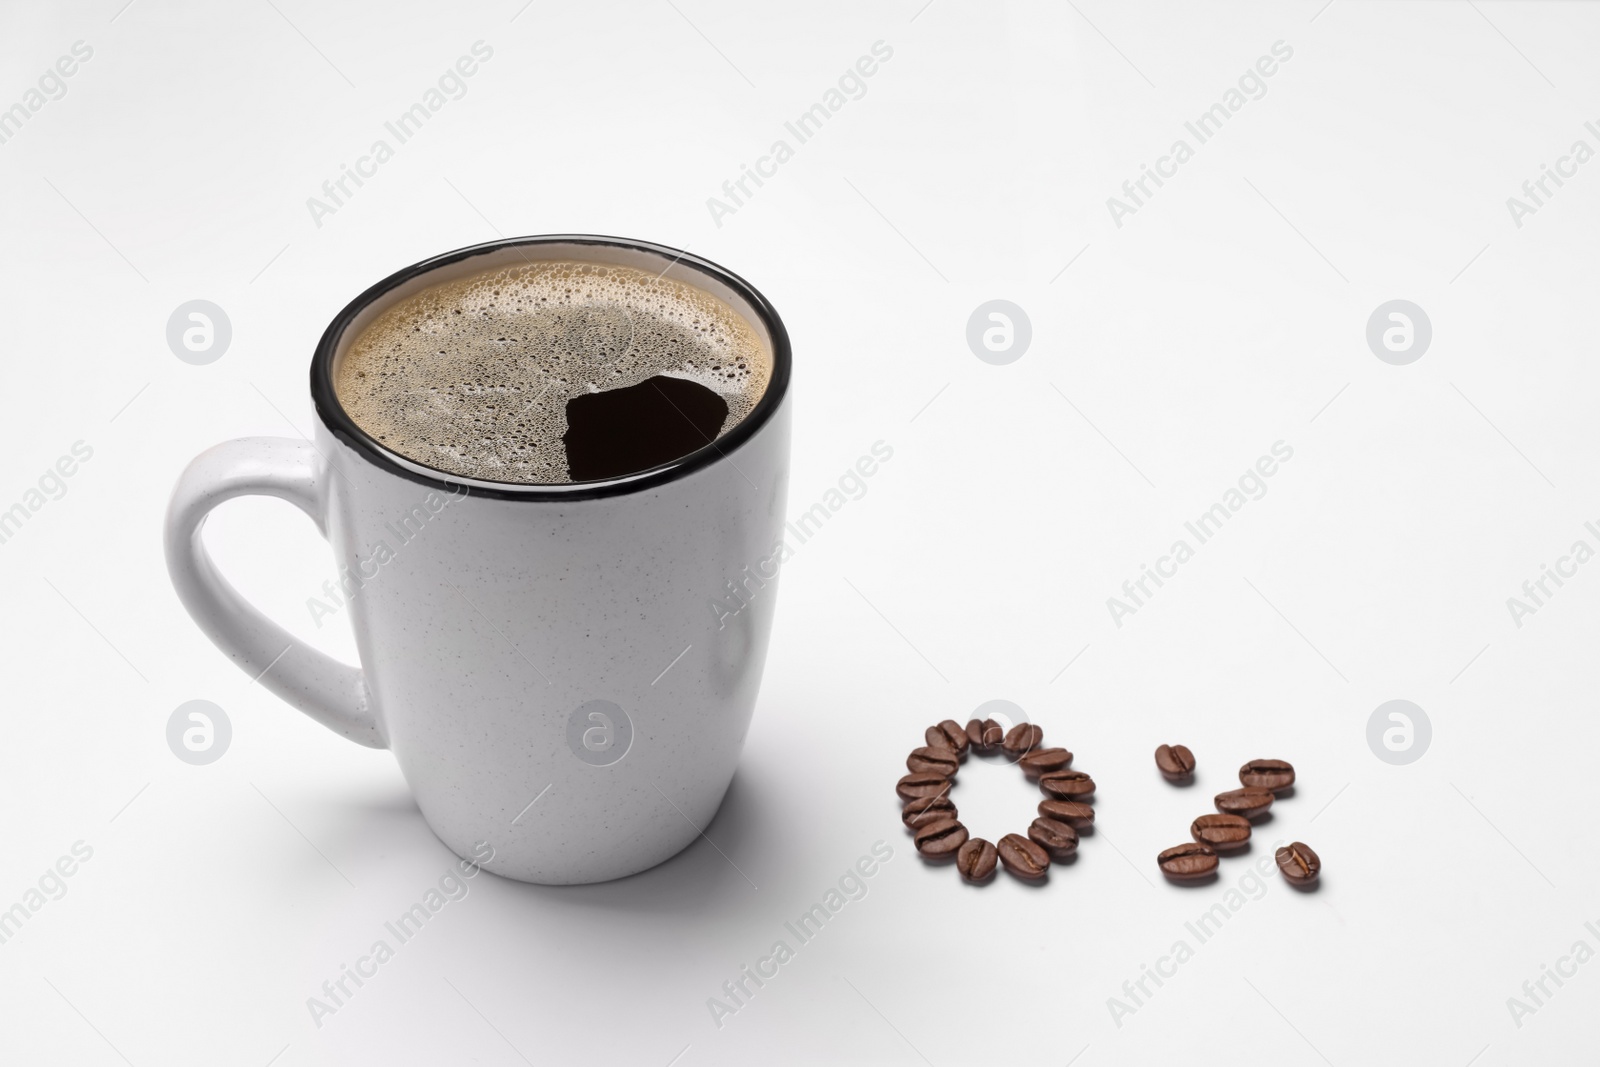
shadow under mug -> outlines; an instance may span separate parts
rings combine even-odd
[[[196,457],[177,482],[166,519],[164,552],[176,592],[198,625],[236,664],[286,701],[359,745],[391,748],[430,828],[457,855],[507,877],[545,884],[589,883],[626,876],[662,862],[690,844],[713,817],[733,777],[758,691],[773,615],[788,473],[790,345],[779,315],[754,287],[719,266],[675,249],[612,237],[556,235],[508,239],[453,251],[396,272],[350,302],[325,331],[311,361],[314,439],[250,438],[223,443]],[[766,391],[747,417],[711,444],[662,466],[609,480],[557,485],[492,483],[443,473],[388,451],[353,422],[334,395],[334,371],[349,342],[383,310],[423,289],[462,276],[534,260],[576,260],[633,267],[686,283],[721,298],[766,339],[773,362]],[[361,668],[338,662],[294,637],[251,605],[220,574],[201,541],[203,520],[221,502],[244,494],[284,498],[310,516],[334,549]]]

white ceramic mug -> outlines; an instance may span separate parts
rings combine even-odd
[[[224,443],[197,457],[179,478],[165,523],[166,559],[177,593],[202,630],[249,675],[313,718],[359,744],[392,749],[430,828],[456,854],[474,860],[504,876],[546,884],[586,883],[626,876],[664,861],[693,841],[714,815],[732,779],[758,692],[776,595],[776,562],[788,474],[790,348],[784,326],[764,296],[725,269],[675,249],[615,238],[564,235],[509,239],[447,253],[396,273],[358,296],[330,324],[312,358],[311,391],[317,417],[314,440],[251,438]],[[427,286],[532,258],[617,263],[674,278],[721,298],[766,338],[773,362],[766,391],[752,412],[722,438],[672,463],[612,480],[558,485],[490,483],[442,473],[384,449],[350,419],[333,393],[333,372],[348,342],[382,310]],[[308,646],[247,603],[217,570],[201,541],[201,526],[213,506],[239,495],[279,496],[307,513],[332,543],[362,666],[347,666]]]

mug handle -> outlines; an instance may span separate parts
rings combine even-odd
[[[258,437],[234,440],[217,445],[196,457],[178,478],[165,521],[165,553],[169,573],[178,596],[197,624],[235,663],[271,691],[327,727],[366,747],[388,747],[361,671],[332,658],[296,638],[253,606],[221,575],[202,542],[201,529],[210,511],[225,500],[248,495],[272,496],[288,501],[309,516],[326,539],[328,465],[310,442],[285,438]]]

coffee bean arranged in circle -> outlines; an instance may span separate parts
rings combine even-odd
[[[933,810],[948,811],[954,818],[955,805],[946,792],[924,797],[917,797],[905,800],[903,810],[903,820],[913,815]]]
[[[947,793],[953,783],[948,776],[930,772],[913,772],[902,777],[897,784],[896,792],[904,800],[911,800],[916,798],[938,796]]]
[[[1250,841],[1252,830],[1250,822],[1244,816],[1233,814],[1207,814],[1199,817],[1191,824],[1191,834],[1195,841],[1209,846],[1219,853],[1235,851],[1245,847]]]
[[[957,853],[956,865],[963,878],[970,882],[981,882],[991,877],[995,873],[998,857],[996,847],[986,840],[979,838],[971,838],[961,845]]]
[[[985,740],[984,731],[984,721],[975,718],[968,721],[965,729],[971,750],[979,752],[987,752],[992,746]]]
[[[1081,799],[1095,793],[1095,783],[1087,773],[1081,771],[1063,770],[1046,773],[1039,780],[1039,785],[1042,791],[1052,798],[1063,800]]]
[[[1031,840],[1048,850],[1056,859],[1070,855],[1076,851],[1078,844],[1078,836],[1072,825],[1042,816],[1035,819],[1029,827],[1028,836]]]
[[[1155,750],[1155,761],[1159,771],[1165,779],[1171,782],[1181,782],[1189,779],[1196,765],[1192,752],[1186,746],[1180,745],[1175,746],[1163,744]]]
[[[1046,772],[1058,770],[1066,767],[1072,762],[1073,754],[1065,748],[1054,747],[1050,748],[1037,748],[1022,756],[1018,762],[1024,773],[1033,776]]]
[[[1003,748],[1008,754],[1019,756],[1036,748],[1043,742],[1043,732],[1041,727],[1030,723],[1017,724],[1003,737]]]
[[[928,728],[925,732],[925,739],[928,747],[941,747],[953,750],[958,756],[966,754],[970,741],[964,728],[953,720],[947,719],[934,726]]]
[[[940,808],[932,808],[921,810],[913,810],[912,805],[907,805],[902,815],[902,820],[905,826],[914,830],[944,819],[953,819],[958,817],[958,813],[954,805],[949,803],[947,798],[937,798],[945,801],[945,806]]]
[[[968,832],[960,822],[953,818],[947,818],[917,828],[914,838],[915,846],[923,856],[940,857],[954,854],[968,839]]]
[[[1283,760],[1269,759],[1256,759],[1248,762],[1240,768],[1239,777],[1242,784],[1247,787],[1267,789],[1275,793],[1291,787],[1295,781],[1295,771],[1291,764]]]
[[[1068,824],[1079,830],[1092,826],[1094,822],[1094,810],[1091,805],[1080,801],[1051,799],[1045,799],[1040,802],[1037,808],[1039,815]]]
[[[1014,833],[1003,836],[997,846],[998,858],[1007,871],[1017,877],[1031,880],[1043,877],[1047,873],[1050,863],[1049,857],[1045,850],[1029,838]]]
[[[1206,879],[1216,872],[1219,863],[1217,854],[1210,846],[1196,842],[1182,844],[1162,851],[1158,856],[1158,864],[1166,878],[1176,882],[1191,882]]]
[[[929,772],[948,777],[955,774],[959,766],[959,758],[951,749],[940,747],[924,746],[913,750],[906,760],[906,767],[912,772]]]
[[[1213,801],[1218,811],[1225,814],[1235,814],[1250,819],[1256,818],[1266,813],[1271,806],[1275,795],[1268,790],[1250,787],[1246,787],[1217,794]]]
[[[1092,778],[1084,772],[1068,770],[1074,754],[1062,747],[1043,748],[1043,728],[1023,722],[1006,731],[994,719],[972,719],[963,727],[947,719],[925,730],[926,745],[913,750],[906,760],[909,772],[897,782],[897,793],[903,800],[902,820],[913,835],[918,853],[931,860],[954,858],[962,877],[970,882],[986,882],[1000,865],[1019,878],[1040,879],[1047,873],[1053,855],[1059,859],[1076,854],[1080,828],[1092,828],[1095,810],[1085,801],[1096,791]],[[998,747],[1006,749],[1028,777],[1037,777],[1048,799],[1039,802],[1039,815],[1024,834],[1006,834],[997,845],[970,836],[948,795],[967,750],[986,752]]]
[[[1314,851],[1301,842],[1294,842],[1289,845],[1278,849],[1275,854],[1277,864],[1285,879],[1293,885],[1302,887],[1311,885],[1317,880],[1321,868],[1320,859]]]

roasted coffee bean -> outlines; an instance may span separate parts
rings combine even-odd
[[[1191,825],[1191,834],[1195,841],[1209,846],[1219,852],[1230,852],[1246,847],[1251,837],[1251,824],[1244,816],[1233,814],[1208,814],[1198,817]]]
[[[945,807],[914,810],[912,805],[907,805],[902,815],[903,824],[914,831],[933,822],[949,818],[957,818],[958,814],[954,805],[947,803]]]
[[[1042,744],[1043,732],[1041,727],[1030,723],[1021,723],[1013,727],[1003,737],[1003,748],[1008,754],[1019,756],[1036,748]]]
[[[1095,816],[1093,807],[1082,801],[1047,799],[1040,802],[1037,808],[1039,815],[1072,825],[1076,829],[1081,830],[1093,825]]]
[[[1291,787],[1295,781],[1295,771],[1291,764],[1285,761],[1273,759],[1255,759],[1245,764],[1240,768],[1239,777],[1242,784],[1247,787],[1267,789],[1275,793]]]
[[[971,838],[961,845],[957,853],[956,865],[963,878],[971,882],[979,882],[987,879],[993,875],[996,869],[998,854],[995,846],[984,839]]]
[[[1005,732],[1004,727],[997,721],[991,718],[983,720],[983,731],[982,735],[986,746],[989,750],[999,747],[1003,744]]]
[[[953,751],[947,748],[926,746],[914,749],[906,760],[906,767],[913,772],[931,772],[947,777],[954,775],[959,767],[959,760]]]
[[[896,792],[904,800],[942,795],[948,792],[952,784],[948,776],[930,772],[915,772],[906,775],[898,780]]]
[[[997,845],[997,852],[1000,863],[1013,875],[1026,879],[1036,879],[1044,876],[1048,870],[1050,862],[1048,852],[1027,837],[1012,833],[1004,836]]]
[[[1184,781],[1191,776],[1196,764],[1191,751],[1186,746],[1162,744],[1155,751],[1155,761],[1159,771],[1166,780],[1174,782]]]
[[[1272,792],[1264,789],[1246,787],[1217,794],[1213,802],[1220,813],[1240,815],[1248,819],[1256,818],[1266,813],[1271,806],[1274,796]]]
[[[963,727],[953,720],[947,719],[934,726],[928,728],[925,732],[926,744],[930,747],[942,747],[952,750],[959,756],[964,755],[969,747],[970,741]]]
[[[950,812],[954,818],[955,807],[947,792],[942,794],[936,794],[932,796],[913,798],[905,801],[903,809],[903,817],[913,814],[931,810],[941,810]]]
[[[1050,797],[1061,800],[1082,799],[1095,793],[1095,782],[1086,772],[1070,770],[1061,770],[1044,774],[1039,780],[1040,789]]]
[[[1018,763],[1026,775],[1034,776],[1047,772],[1059,770],[1066,767],[1072,762],[1073,754],[1065,748],[1036,748],[1019,759]]]
[[[964,757],[970,747],[970,740],[961,724],[952,719],[947,719],[940,722],[938,726],[948,739],[951,745],[959,755]]]
[[[985,741],[984,732],[984,720],[973,718],[966,724],[965,731],[969,740],[970,747],[973,751],[986,752],[992,746]]]
[[[1285,879],[1293,885],[1306,887],[1316,881],[1320,873],[1320,859],[1314,851],[1301,842],[1293,842],[1287,846],[1279,848],[1275,854],[1277,864]]]
[[[944,857],[955,853],[968,839],[968,832],[960,822],[953,818],[946,818],[920,827],[916,830],[914,838],[915,846],[922,855],[930,857]]]
[[[1200,843],[1185,843],[1162,851],[1158,856],[1158,864],[1166,878],[1176,882],[1198,881],[1211,876],[1218,867],[1218,856],[1210,846]]]
[[[1076,851],[1078,844],[1078,836],[1072,825],[1042,816],[1035,819],[1029,827],[1028,836],[1031,840],[1048,850],[1057,858],[1068,856]]]

